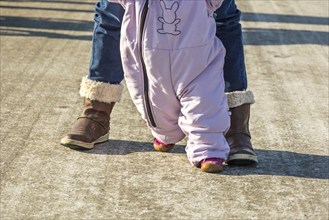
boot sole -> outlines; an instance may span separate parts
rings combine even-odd
[[[95,141],[90,143],[76,140],[65,137],[61,139],[60,144],[67,147],[75,149],[91,149],[95,147],[95,143],[96,144],[102,143],[108,141],[109,137],[109,133],[107,133],[99,138]]]
[[[230,156],[229,156],[228,160],[225,162],[229,165],[246,166],[256,165],[258,164],[258,160],[256,155],[244,154],[235,154]]]

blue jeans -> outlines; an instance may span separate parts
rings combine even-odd
[[[110,3],[106,0],[101,0],[96,4],[95,11],[95,24],[94,28],[90,66],[89,79],[114,84],[119,84],[123,79],[123,72],[120,57],[119,41],[120,37],[120,28],[124,10],[119,4]],[[215,17],[217,25],[217,35],[223,43],[226,49],[226,55],[224,67],[224,77],[226,85],[226,92],[239,91],[247,90],[247,81],[244,57],[244,51],[242,39],[242,32],[240,23],[241,12],[238,10],[234,0],[224,0],[223,4],[215,13]]]

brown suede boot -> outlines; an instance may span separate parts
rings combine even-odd
[[[73,148],[92,149],[95,144],[105,142],[109,139],[109,125],[110,115],[114,106],[115,102],[107,103],[89,99],[85,97],[84,101],[82,113],[66,136],[62,138],[60,143],[65,146]]]
[[[229,130],[225,136],[228,143],[230,147],[230,152],[226,163],[230,165],[239,165],[243,166],[252,165],[256,165],[258,162],[256,154],[252,146],[251,141],[251,137],[249,129],[250,108],[250,104],[244,104],[237,107],[230,108],[231,114],[232,112],[231,119],[231,126]]]

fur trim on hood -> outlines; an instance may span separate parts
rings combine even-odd
[[[228,102],[229,108],[232,108],[240,106],[244,104],[254,104],[255,102],[254,96],[252,92],[252,91],[248,90],[250,91],[237,91],[226,93],[227,98]]]
[[[80,85],[80,89],[79,93],[81,97],[87,98],[91,100],[96,100],[98,101],[107,103],[116,102],[120,101],[123,91],[123,85],[121,84],[113,84],[91,80],[90,80],[87,76],[82,78],[82,81]]]

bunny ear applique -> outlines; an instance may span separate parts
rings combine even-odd
[[[176,12],[179,6],[178,2],[175,1],[171,7],[171,11],[172,10]]]
[[[175,1],[172,5],[170,9],[172,11],[176,12],[179,7],[179,5],[177,1]],[[167,9],[165,2],[162,0],[160,0],[160,4],[162,9],[165,10],[169,9],[168,7]]]
[[[166,9],[166,5],[165,5],[164,1],[160,0],[160,4],[162,9],[165,10]]]

